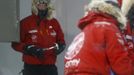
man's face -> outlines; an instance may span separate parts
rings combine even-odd
[[[41,2],[37,3],[37,8],[40,10],[45,10],[47,8],[47,4],[43,2],[44,3],[39,3]]]

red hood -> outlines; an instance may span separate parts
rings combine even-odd
[[[82,29],[86,26],[96,21],[106,21],[111,23],[115,23],[113,24],[118,25],[118,23],[116,19],[117,18],[115,18],[112,16],[104,13],[96,12],[92,12],[90,11],[88,15],[80,19],[79,24],[78,22],[78,26],[81,30]]]

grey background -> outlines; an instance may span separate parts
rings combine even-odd
[[[56,15],[55,15],[57,19],[58,19],[65,34],[65,41],[66,39],[67,46],[68,48],[68,46],[76,35],[81,31],[77,28],[76,24],[77,25],[79,19],[83,16],[84,12],[84,5],[86,5],[87,4],[89,0],[54,0],[51,2],[53,2],[56,9]],[[23,67],[23,62],[21,61],[22,57],[21,59],[21,53],[15,51],[9,46],[12,45],[8,42],[1,42],[0,45],[0,75],[18,75],[18,74],[21,70]],[[22,19],[27,16],[31,14],[31,0],[20,0],[20,19]],[[56,63],[58,67],[59,75],[64,75],[64,62],[63,57],[64,59],[64,54],[66,50],[63,53],[58,56],[57,63]],[[8,28],[4,28],[7,29],[11,27],[6,27]],[[8,34],[10,35],[7,31],[6,34],[7,32],[7,36]],[[2,14],[5,15],[7,14]],[[9,1],[11,1],[9,0],[7,0]],[[1,5],[1,1],[0,3]],[[0,8],[2,8],[1,6]],[[4,6],[3,8],[5,8]],[[8,38],[7,40],[9,40]],[[14,0],[11,0],[12,1]]]
[[[19,39],[19,32],[17,31],[20,31],[16,28],[18,28],[18,23],[17,19],[19,16],[19,9],[18,11],[19,5],[18,7],[19,3],[18,0],[0,0],[1,1],[0,4],[0,27],[1,25],[0,30],[0,41],[4,42],[7,41],[5,42],[9,41],[8,42],[12,40],[13,41],[18,41]]]

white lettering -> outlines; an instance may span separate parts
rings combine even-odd
[[[66,69],[67,68],[71,66],[74,67],[78,66],[79,62],[80,64],[80,59],[72,59],[74,60],[67,61],[65,65]]]

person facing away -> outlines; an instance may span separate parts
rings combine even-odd
[[[67,50],[66,54],[65,52],[64,62],[65,60],[64,71],[65,69],[64,74],[67,75],[110,75],[112,69],[112,73],[113,71],[115,75],[133,75],[132,72],[132,67],[131,60],[128,56],[128,52],[126,47],[125,45],[126,43],[122,35],[121,31],[125,29],[126,27],[126,19],[124,15],[122,15],[121,11],[119,8],[116,0],[91,0],[91,1],[87,7],[86,8],[86,15],[81,19],[80,20],[78,26],[81,30],[81,32],[76,36],[71,44]]]
[[[23,58],[24,66],[23,75],[58,75],[57,68],[55,64],[56,63],[56,59],[57,55],[61,53],[65,48],[66,44],[65,45],[64,35],[59,23],[52,15],[53,8],[52,8],[50,4],[50,0],[32,0],[32,15],[29,16],[21,20],[20,25],[20,42],[12,42],[12,48],[17,51],[21,52],[23,54]]]

